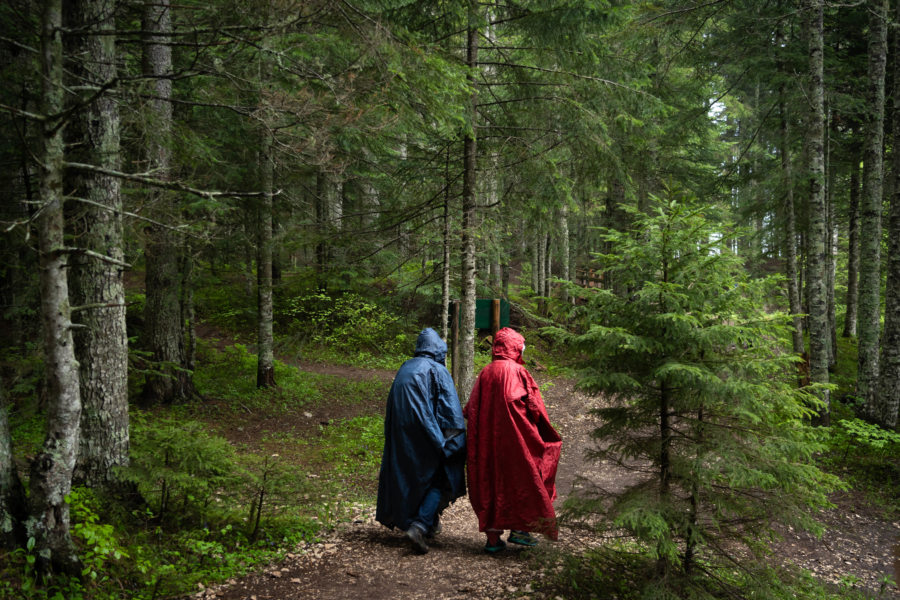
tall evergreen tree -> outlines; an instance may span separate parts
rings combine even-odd
[[[858,350],[857,395],[865,404],[865,413],[875,419],[877,412],[878,360],[879,338],[881,326],[881,262],[883,191],[883,158],[882,154],[885,98],[886,40],[888,9],[888,0],[869,0],[866,4],[869,14],[868,77],[866,89],[866,103],[869,108],[866,114],[864,152],[863,192],[860,204],[860,229],[866,234],[860,238],[860,258],[858,312]]]
[[[63,182],[64,147],[64,97],[62,31],[62,0],[45,0],[43,4],[41,46],[42,113],[47,117],[43,120],[40,187],[40,216],[38,220],[41,303],[41,316],[48,396],[46,417],[47,427],[42,449],[32,462],[29,486],[30,515],[26,523],[26,535],[35,540],[34,545],[42,570],[58,571],[73,575],[79,574],[81,564],[70,533],[69,507],[65,497],[69,494],[78,449],[81,408],[77,362],[75,357],[66,269],[69,254],[64,237],[64,205]]]
[[[181,312],[180,236],[173,232],[171,220],[174,213],[171,192],[158,189],[149,192],[153,214],[156,220],[147,229],[145,284],[146,292],[145,323],[145,343],[152,355],[154,373],[149,375],[142,391],[142,399],[145,404],[177,402],[188,398],[193,392],[192,378],[186,367]],[[152,84],[152,91],[148,106],[150,113],[147,135],[147,160],[156,178],[163,182],[172,182],[172,143],[173,119],[172,96],[172,46],[169,42],[172,34],[172,8],[169,0],[146,0],[143,5],[142,26],[143,36],[142,73]]]
[[[764,312],[764,299],[775,290],[774,281],[747,278],[743,266],[718,233],[724,225],[709,220],[697,202],[684,192],[670,192],[649,216],[628,208],[641,237],[610,231],[605,234],[613,251],[601,259],[629,292],[621,295],[609,290],[582,290],[585,304],[574,312],[580,333],[550,332],[585,357],[578,378],[583,389],[604,393],[609,405],[593,411],[602,422],[593,435],[604,443],[590,450],[590,457],[627,466],[636,477],[623,493],[574,498],[568,505],[576,514],[606,513],[599,526],[627,530],[656,562],[656,573],[645,590],[660,597],[720,597],[732,584],[700,575],[718,567],[738,570],[738,581],[755,581],[765,570],[764,561],[737,559],[737,552],[747,551],[759,558],[765,551],[762,542],[779,522],[812,527],[807,508],[827,504],[826,491],[837,481],[811,465],[811,454],[821,448],[814,431],[802,421],[812,414],[805,406],[806,392],[795,388],[791,356],[777,350],[790,322],[789,316]]]
[[[828,367],[829,362],[828,349],[830,335],[828,330],[825,262],[826,240],[825,215],[824,110],[823,15],[823,0],[808,0],[806,4],[806,34],[809,45],[809,95],[811,104],[808,129],[806,133],[809,189],[808,272],[807,284],[809,299],[810,378],[813,383],[828,383],[829,378]],[[822,405],[817,420],[827,426],[830,418],[829,391],[824,388],[821,392]]]
[[[74,0],[66,4],[68,73],[74,79],[68,83],[71,90],[84,90],[69,109],[73,115],[66,132],[69,142],[67,185],[75,197],[69,204],[67,222],[79,247],[88,252],[73,256],[69,273],[73,306],[80,327],[75,330],[76,355],[80,368],[82,410],[80,444],[75,473],[76,480],[97,488],[115,480],[113,467],[127,465],[129,459],[128,352],[125,322],[124,257],[122,206],[119,178],[109,173],[121,170],[118,100],[109,90],[117,81],[115,41],[115,3],[110,0]],[[72,167],[73,162],[98,167],[96,171],[79,171]]]
[[[898,419],[898,407],[900,407],[900,32],[894,30],[892,56],[893,69],[892,154],[892,166],[891,175],[893,179],[888,228],[887,283],[885,293],[885,322],[879,364],[879,385],[877,405],[873,411],[878,421],[887,427],[896,427]],[[900,2],[897,2],[895,13],[898,22],[900,22]]]

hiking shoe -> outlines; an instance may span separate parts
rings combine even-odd
[[[429,549],[426,543],[424,535],[425,529],[422,525],[417,522],[413,522],[408,530],[406,530],[405,535],[410,541],[414,550],[419,554],[423,554],[427,553]]]
[[[537,545],[537,541],[529,532],[514,530],[512,530],[508,536],[507,541],[520,545],[531,547]]]
[[[441,533],[442,527],[439,514],[434,517],[434,523],[431,529],[425,535],[425,537],[430,539],[436,536]]]
[[[484,551],[489,554],[495,554],[505,549],[507,544],[502,540],[498,540],[497,544],[492,544],[488,541],[484,547]]]

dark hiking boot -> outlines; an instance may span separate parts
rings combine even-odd
[[[428,532],[425,537],[428,539],[432,539],[436,536],[441,533],[442,527],[439,514],[434,517],[434,523],[432,527]]]
[[[417,522],[413,522],[408,530],[406,530],[405,535],[410,541],[415,552],[421,554],[427,553],[429,549],[425,540],[425,528]]]

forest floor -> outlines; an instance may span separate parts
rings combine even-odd
[[[557,543],[542,539],[537,549],[510,546],[496,556],[483,553],[484,535],[479,533],[475,516],[465,496],[448,508],[442,516],[443,531],[430,545],[431,551],[424,555],[414,554],[401,532],[389,530],[374,521],[375,505],[354,505],[352,519],[323,534],[319,541],[302,545],[280,562],[243,578],[201,589],[191,597],[233,600],[280,600],[364,598],[370,600],[401,598],[417,599],[520,598],[565,598],[566,592],[553,583],[560,564],[550,559],[557,550],[577,555],[604,542],[601,536],[563,525]],[[837,493],[832,499],[837,506],[819,515],[827,530],[822,539],[788,530],[774,549],[773,560],[795,564],[813,572],[818,578],[836,585],[849,584],[876,597],[885,575],[897,579],[900,566],[900,522],[884,521],[884,511],[868,504],[861,493]],[[593,444],[589,434],[598,425],[588,411],[598,400],[576,391],[571,380],[533,372],[542,387],[548,412],[564,441],[557,483],[559,498],[557,505],[581,486],[582,477],[608,490],[622,489],[634,475],[629,472],[587,460],[583,452]],[[331,409],[324,403],[313,412],[261,423],[249,420],[227,434],[234,440],[250,441],[264,431],[282,430],[316,435],[320,424],[361,414],[383,414],[383,400],[368,406],[335,404]],[[360,380],[374,377],[390,382],[393,372],[303,362],[300,369]],[[896,584],[882,592],[880,598],[900,598]]]

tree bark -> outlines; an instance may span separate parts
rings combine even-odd
[[[828,334],[828,371],[833,371],[837,363],[836,309],[835,300],[836,250],[837,245],[835,220],[834,216],[835,208],[833,200],[833,193],[835,178],[835,171],[831,153],[830,128],[826,123],[825,167],[827,184],[825,196],[826,215],[825,222],[825,242],[826,246],[825,259],[826,291],[826,314]]]
[[[114,467],[127,465],[129,458],[129,415],[127,381],[128,361],[124,280],[121,266],[83,255],[72,258],[70,274],[72,302],[83,307],[77,314],[81,327],[74,334],[76,356],[80,367],[82,411],[80,445],[73,479],[91,487],[107,486],[115,482]],[[66,4],[67,29],[78,33],[70,34],[67,54],[73,59],[67,71],[73,76],[72,89],[87,87],[87,96],[114,80],[116,73],[114,2],[110,0],[74,0]],[[75,198],[87,198],[92,204],[84,204],[67,213],[79,246],[122,263],[124,259],[123,242],[122,202],[119,178],[97,173],[73,172],[66,178]],[[74,110],[68,131],[74,161],[118,171],[120,162],[119,105],[112,94],[102,94],[83,108]]]
[[[468,82],[472,89],[469,108],[469,125],[464,140],[464,163],[462,205],[462,286],[461,326],[462,334],[459,371],[458,390],[460,397],[467,400],[473,386],[475,377],[474,366],[475,309],[476,299],[476,259],[475,252],[476,234],[477,146],[476,128],[477,112],[477,92],[475,81],[478,57],[478,29],[476,23],[478,5],[474,0],[470,0],[468,8],[467,52]]]
[[[11,439],[8,422],[4,383],[0,381],[0,548],[10,550],[17,548],[25,542],[24,529],[24,524],[27,517],[27,500],[13,458]]]
[[[257,225],[257,267],[258,343],[257,387],[264,388],[275,386],[273,323],[273,293],[272,274],[273,240],[273,160],[271,154],[273,141],[270,132],[264,131],[259,159],[260,181],[263,194],[259,201]]]
[[[194,265],[194,256],[191,242],[187,241],[182,247],[181,266],[181,272],[182,278],[180,287],[181,291],[180,303],[181,311],[181,321],[183,325],[182,337],[185,341],[184,358],[186,368],[192,373],[196,367],[196,352],[195,307],[193,291]]]
[[[859,188],[860,158],[855,147],[851,154],[851,163],[849,199],[848,250],[848,278],[846,298],[846,309],[844,325],[842,336],[846,338],[857,336],[857,318],[859,251]]]
[[[75,357],[66,269],[68,256],[65,252],[63,174],[64,151],[63,124],[58,121],[63,112],[62,15],[61,0],[45,0],[42,13],[41,64],[43,114],[48,117],[43,123],[40,187],[41,210],[38,220],[41,304],[40,311],[43,330],[44,359],[47,395],[47,429],[42,449],[32,462],[30,484],[30,515],[26,524],[26,536],[34,538],[40,570],[52,570],[74,575],[80,574],[80,561],[70,534],[69,506],[64,500],[69,492],[78,448],[81,407],[78,367]]]
[[[789,134],[787,112],[785,98],[784,85],[780,85],[780,146],[782,180],[784,188],[785,232],[785,247],[787,254],[786,262],[789,304],[793,325],[792,339],[793,351],[797,354],[802,354],[804,350],[802,308],[800,298],[800,290],[798,276],[796,214],[794,198],[791,159],[789,149]]]
[[[809,297],[810,378],[812,383],[828,383],[828,340],[827,304],[825,262],[826,240],[825,221],[824,152],[824,92],[823,69],[823,0],[808,0],[808,23],[810,94],[811,108],[807,135],[809,192],[808,275],[807,282]],[[829,425],[829,394],[826,389],[819,394],[823,404],[819,411],[818,424]]]
[[[881,347],[877,420],[886,427],[893,428],[897,425],[900,402],[900,149],[900,87],[900,79],[897,75],[900,71],[900,34],[895,31],[892,52],[894,78],[893,83],[893,139],[892,168],[893,185],[888,230],[887,281],[885,296],[885,324]],[[900,2],[896,9],[896,17],[900,20]]]
[[[560,278],[564,282],[561,293],[562,302],[569,302],[569,296],[566,285],[570,280],[570,254],[569,233],[568,204],[564,201],[560,206],[559,217],[560,263]]]
[[[860,212],[860,228],[865,234],[860,241],[860,260],[858,314],[858,363],[857,396],[866,403],[864,411],[869,418],[877,417],[878,351],[880,327],[881,241],[882,237],[883,183],[883,158],[882,151],[885,93],[887,0],[871,0],[866,3],[869,9],[868,86],[867,85],[863,188]]]
[[[543,288],[542,295],[549,299],[551,292],[552,268],[551,235],[549,232],[544,236],[543,243],[543,250],[542,254],[544,261],[542,281],[543,279]]]
[[[316,246],[316,262],[318,273],[323,274],[326,270],[330,254],[328,241],[329,237],[328,224],[328,207],[327,196],[330,185],[327,174],[320,169],[316,173],[316,191],[314,204],[315,212],[315,221],[317,226],[319,239]]]
[[[148,228],[148,236],[145,252],[146,271],[145,276],[146,299],[145,312],[145,331],[146,343],[159,374],[149,375],[141,395],[142,403],[146,405],[158,403],[168,404],[188,399],[193,393],[192,377],[186,366],[181,318],[180,295],[179,238],[166,227],[153,225]],[[172,94],[172,58],[169,34],[172,30],[170,0],[144,0],[142,28],[144,32],[142,66],[144,75],[154,82],[154,99],[150,101],[151,121],[148,162],[159,179],[170,180],[171,153],[170,148],[173,117],[171,98]],[[168,192],[152,191],[150,201],[153,213],[159,222],[172,218],[174,205]]]
[[[450,263],[451,255],[451,241],[450,236],[451,230],[450,211],[450,177],[449,173],[450,159],[450,146],[448,145],[445,165],[443,215],[442,258],[441,328],[441,337],[446,343],[449,334],[451,267]]]

